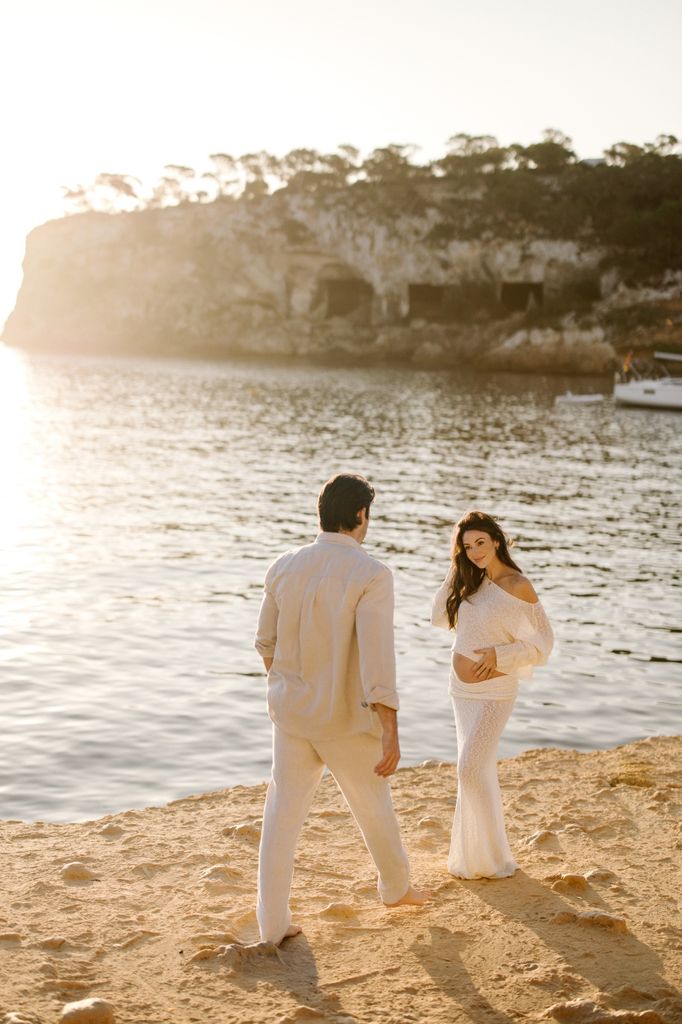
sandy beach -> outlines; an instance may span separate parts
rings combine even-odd
[[[132,1024],[293,1024],[308,1020],[337,1022],[490,1022],[494,1024],[528,1020],[657,1024],[682,1021],[682,737],[667,737],[585,754],[557,749],[532,750],[499,764],[511,844],[521,867],[513,879],[462,882],[447,875],[446,856],[456,788],[454,765],[436,762],[400,770],[393,780],[394,797],[417,882],[434,892],[431,906],[388,911],[378,904],[371,861],[332,779],[323,780],[301,839],[291,905],[305,933],[277,948],[257,945],[254,904],[258,840],[265,786],[238,787],[68,826],[7,821],[0,825],[3,856],[0,913],[0,1022],[44,1024],[58,1020],[65,1004],[96,997],[112,1005],[114,1021]]]

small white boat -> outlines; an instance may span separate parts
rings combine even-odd
[[[604,395],[600,393],[581,393],[575,394],[570,391],[568,391],[563,394],[555,397],[555,404],[594,404],[604,401]]]
[[[617,374],[614,386],[614,398],[617,404],[629,406],[636,406],[672,410],[682,410],[682,377],[671,376],[663,362],[682,363],[682,355],[655,351],[653,355],[657,362],[653,364],[650,373],[633,367],[628,370],[628,379],[624,380],[622,374]]]

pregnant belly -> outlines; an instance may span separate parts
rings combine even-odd
[[[474,672],[475,661],[459,653],[454,653],[452,662],[454,671],[458,678],[461,682],[474,684],[494,678],[503,676],[505,674],[496,670],[484,679],[477,679]]]

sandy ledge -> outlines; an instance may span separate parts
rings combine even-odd
[[[253,909],[258,837],[265,786],[240,787],[73,825],[1,823],[2,865],[0,884],[0,1021],[56,1022],[65,1003],[96,996],[112,1004],[116,1023],[145,1024],[295,1024],[309,1020],[389,1024],[406,1022],[500,1024],[529,1020],[633,1024],[679,1024],[682,1020],[682,771],[682,737],[648,739],[608,751],[532,750],[500,764],[511,842],[522,868],[512,880],[464,882],[449,877],[445,863],[455,792],[454,766],[433,762],[397,773],[393,790],[416,880],[434,890],[434,904],[427,909],[383,910],[377,902],[372,865],[332,780],[323,781],[300,843],[292,903],[306,934],[275,948],[243,948],[257,938]],[[91,874],[89,878],[63,877],[65,864],[83,864],[65,875]]]

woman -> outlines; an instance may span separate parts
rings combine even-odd
[[[507,840],[496,763],[498,741],[514,705],[520,677],[530,678],[532,666],[546,663],[553,645],[553,633],[533,587],[510,556],[506,538],[494,518],[479,511],[470,511],[454,526],[451,567],[433,602],[431,622],[436,626],[456,630],[449,689],[453,700],[458,744],[458,791],[448,864],[449,873],[461,878],[504,877],[512,875],[517,868]]]

